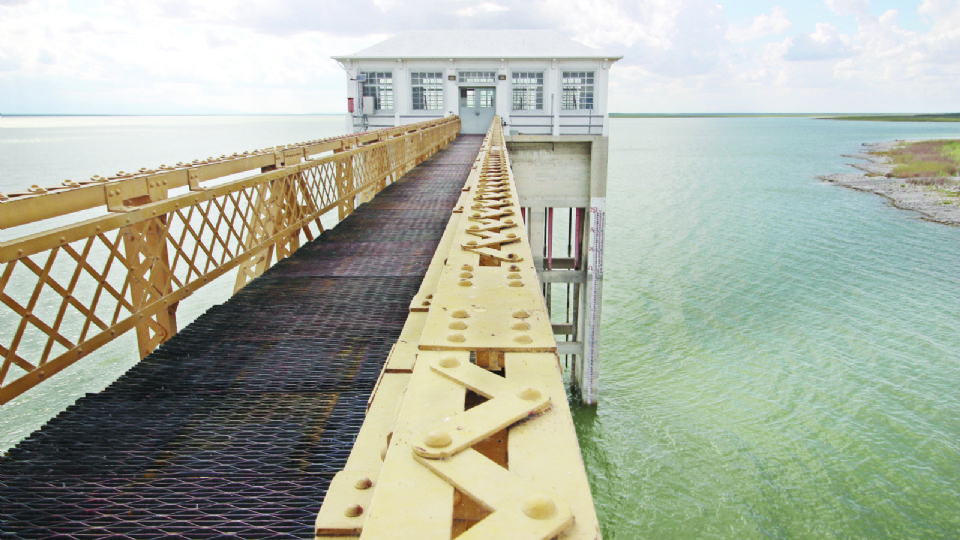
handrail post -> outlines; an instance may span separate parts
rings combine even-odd
[[[360,154],[350,153],[346,157],[341,159],[337,164],[337,170],[336,181],[338,192],[338,219],[342,220],[354,210],[354,196],[347,197],[346,194],[351,192],[353,188],[354,172],[354,158],[359,159]]]
[[[167,220],[165,215],[150,220],[126,226],[121,229],[128,275],[127,280],[134,312],[140,312],[148,305],[170,294],[173,289],[172,277],[166,239]],[[142,316],[135,326],[140,358],[144,358],[160,344],[177,333],[176,314],[178,303],[172,303],[151,317]]]

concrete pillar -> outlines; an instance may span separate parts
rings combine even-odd
[[[544,248],[546,240],[545,229],[546,229],[545,212],[545,207],[531,207],[528,212],[527,218],[530,233],[529,238],[534,263],[538,272],[544,271]]]

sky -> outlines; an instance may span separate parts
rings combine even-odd
[[[284,114],[345,112],[345,73],[330,56],[354,53],[400,31],[440,29],[554,29],[601,51],[624,56],[610,71],[610,111],[650,113],[761,112],[960,112],[960,0],[351,0],[0,0],[0,114]]]

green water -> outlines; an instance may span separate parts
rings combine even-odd
[[[597,409],[573,407],[582,448],[605,538],[953,538],[960,526],[960,229],[929,223],[889,206],[883,199],[821,182],[816,176],[843,171],[861,142],[960,135],[957,125],[827,121],[799,118],[685,118],[612,120],[601,359],[601,399]],[[0,191],[115,171],[333,135],[343,130],[342,117],[217,118],[174,119],[45,119],[0,123]],[[132,362],[117,348],[0,410],[0,448],[7,448],[80,393],[100,389]],[[223,298],[206,291],[181,308],[183,321]]]
[[[821,182],[815,176],[845,170],[843,153],[856,152],[861,142],[932,136],[960,136],[960,128],[912,124],[841,123],[802,119],[623,119],[612,123],[602,338],[601,399],[598,409],[575,409],[579,435],[605,538],[955,538],[960,532],[960,236],[960,229],[921,221],[915,214],[891,208],[884,199]]]

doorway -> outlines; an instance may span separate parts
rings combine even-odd
[[[468,134],[482,134],[486,133],[495,115],[495,87],[460,87],[460,103],[459,110],[461,121],[461,133]]]

